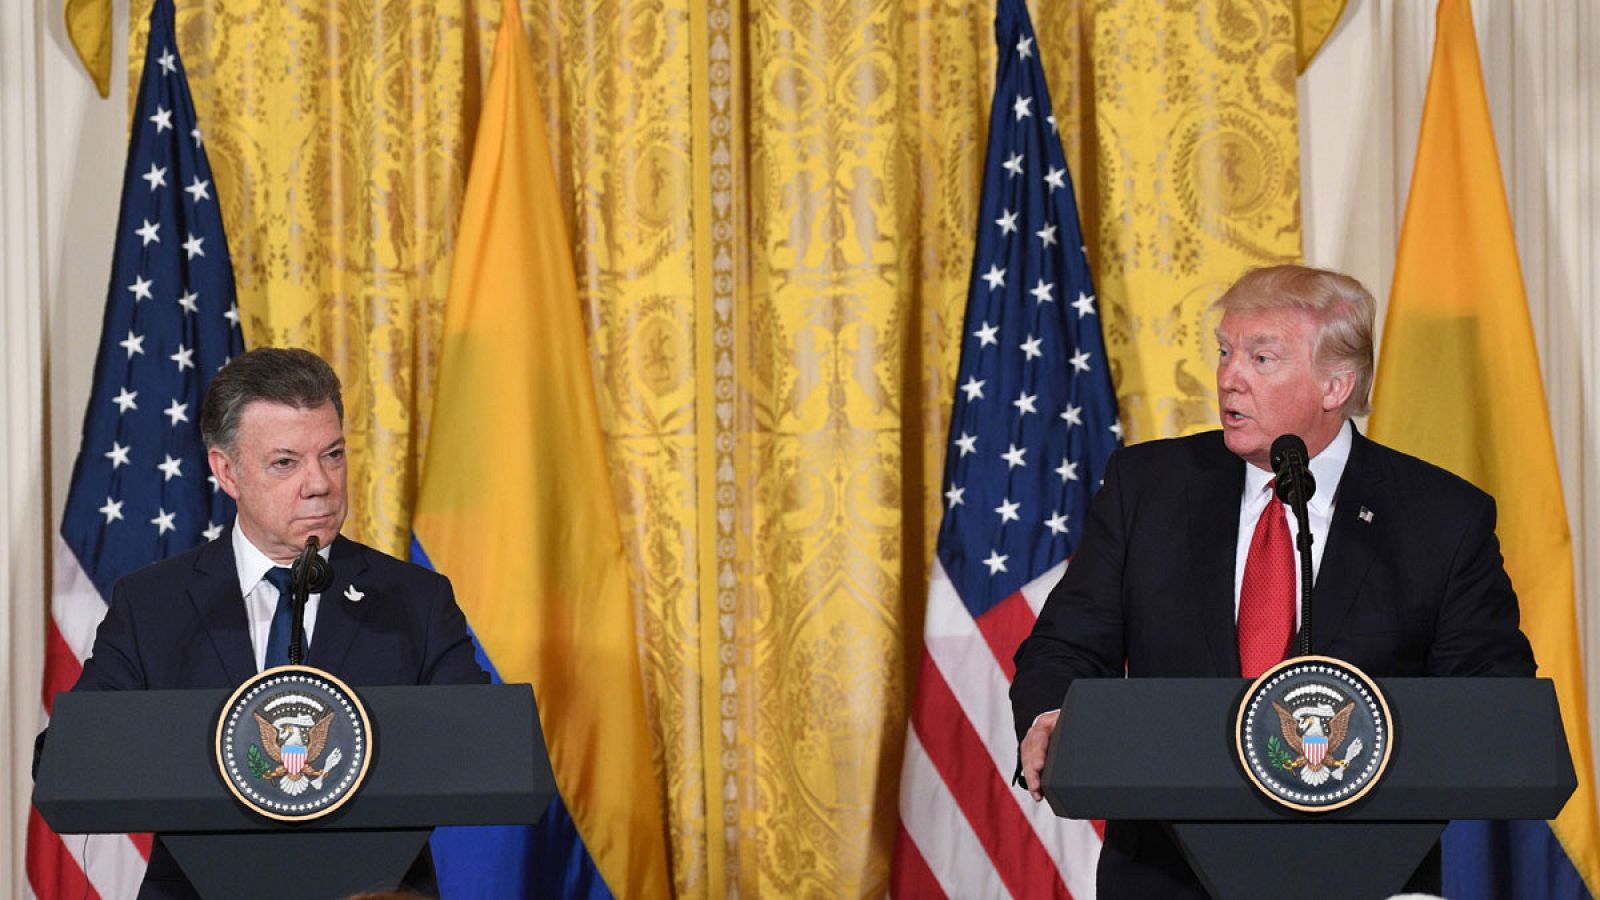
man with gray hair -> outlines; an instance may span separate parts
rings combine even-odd
[[[218,539],[128,575],[115,584],[110,605],[75,690],[144,690],[190,688],[234,688],[262,670],[287,663],[290,626],[289,567],[314,536],[332,570],[331,586],[309,598],[304,610],[305,664],[328,671],[353,686],[486,683],[448,579],[339,535],[346,513],[346,451],[340,383],[332,369],[316,355],[299,349],[259,348],[233,359],[212,381],[201,412],[201,428],[215,484],[237,502],[237,519]],[[158,836],[140,897],[189,897],[194,891]],[[436,894],[430,853],[425,850],[404,882],[413,888]]]
[[[1311,652],[1347,660],[1373,677],[1533,675],[1536,667],[1494,533],[1495,503],[1487,494],[1439,468],[1365,439],[1350,419],[1365,413],[1373,377],[1374,300],[1358,280],[1336,273],[1287,264],[1248,272],[1217,301],[1217,384],[1220,430],[1126,447],[1112,457],[1072,561],[1018,652],[1011,695],[1019,748],[1019,775],[1037,801],[1046,750],[1068,687],[1074,678],[1147,677],[1255,677],[1288,656],[1299,624],[1299,566],[1293,536],[1309,526],[1317,612]],[[1200,884],[1160,822],[1107,822],[1098,873],[1099,897],[1205,897]],[[1315,487],[1302,524],[1272,491],[1271,446],[1286,433],[1303,438]],[[1437,848],[1410,886],[1438,891]]]

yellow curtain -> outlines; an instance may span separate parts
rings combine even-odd
[[[1216,428],[1213,322],[1207,313],[1211,302],[1244,271],[1257,266],[1297,261],[1301,254],[1296,84],[1301,6],[1312,12],[1328,5],[1324,0],[1128,0],[1116,3],[1047,6],[1039,40],[1054,87],[1064,82],[1093,109],[1079,112],[1083,143],[1095,149],[1074,172],[1103,313],[1103,325],[1127,441],[1134,442]],[[1046,34],[1079,32],[1089,51],[1073,56],[1069,39],[1046,43]]]
[[[917,658],[972,239],[994,61],[990,6],[937,0],[860,4],[810,0],[522,0],[569,227],[613,482],[633,574],[640,652],[678,896],[881,895],[886,886],[909,689]],[[330,5],[268,0],[192,0],[178,8],[179,37],[223,205],[249,343],[303,344],[326,355],[345,380],[352,458],[350,535],[403,555],[433,389],[454,229],[500,5],[492,0],[346,0]],[[1040,41],[1085,220],[1130,435],[1139,439],[1193,428],[1214,414],[1199,309],[1245,265],[1296,257],[1299,245],[1294,93],[1296,33],[1287,1],[1094,4],[1086,0],[1038,8]],[[151,0],[133,0],[136,48]]]

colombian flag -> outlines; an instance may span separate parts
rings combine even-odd
[[[1560,816],[1551,822],[1453,823],[1444,835],[1444,893],[1451,898],[1588,896],[1600,885],[1600,854],[1583,675],[1576,628],[1571,542],[1537,355],[1481,74],[1471,14],[1467,0],[1440,0],[1437,15],[1438,28],[1417,153],[1383,337],[1370,433],[1385,443],[1448,468],[1496,497],[1500,513],[1498,535],[1542,677],[1554,679],[1579,785]]]
[[[434,838],[441,888],[450,897],[587,896],[664,897],[670,894],[662,803],[645,711],[633,602],[603,442],[575,276],[530,57],[516,1],[505,0],[461,215],[422,483],[413,524],[413,556],[451,578],[484,660],[499,681],[532,683],[560,795],[540,826],[530,829],[441,829]]]

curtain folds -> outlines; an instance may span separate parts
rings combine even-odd
[[[522,0],[550,131],[574,253],[612,478],[634,574],[641,659],[654,743],[637,751],[658,768],[676,893],[689,897],[881,894],[886,888],[911,674],[917,660],[968,273],[994,59],[990,7],[956,0]],[[499,6],[493,0],[193,0],[178,9],[178,30],[233,249],[248,344],[300,344],[324,354],[344,378],[352,465],[350,534],[403,556],[432,395],[454,228]],[[1201,428],[1214,417],[1205,305],[1246,266],[1299,257],[1296,20],[1292,0],[1093,3],[1083,0],[1038,9],[1040,44],[1082,209],[1128,436],[1138,440]],[[143,24],[150,0],[133,0],[132,22]]]

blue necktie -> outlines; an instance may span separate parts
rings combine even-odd
[[[277,589],[279,596],[269,629],[265,655],[264,670],[289,664],[288,652],[290,639],[292,612],[292,601],[291,594],[292,572],[290,568],[280,566],[269,569],[264,578]]]

